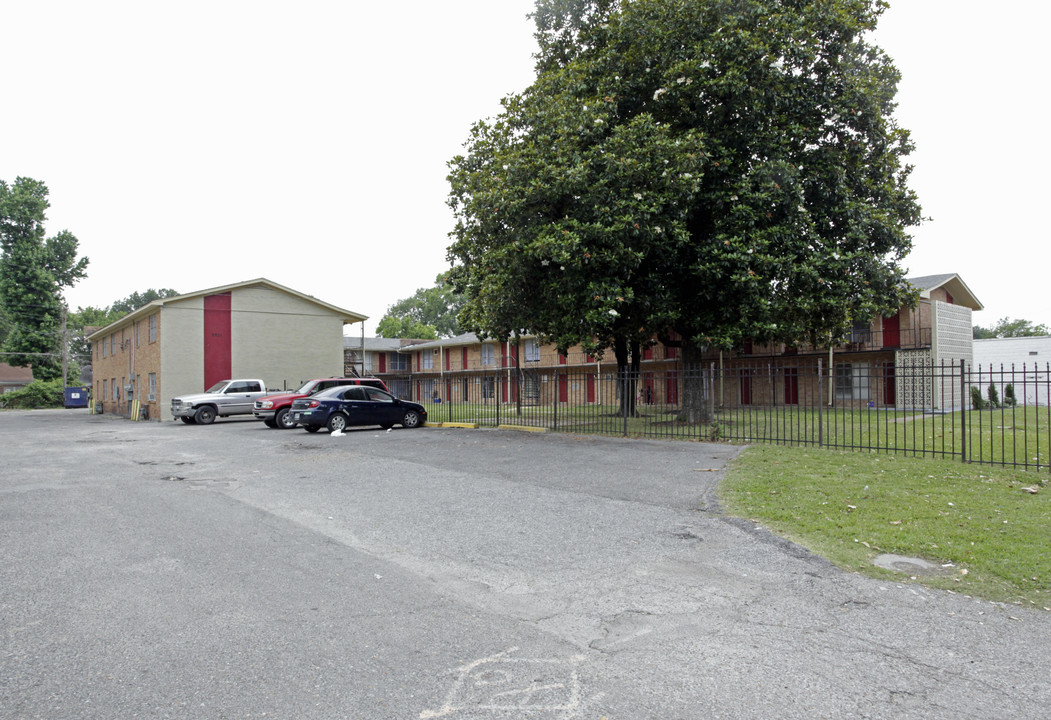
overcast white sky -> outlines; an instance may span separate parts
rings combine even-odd
[[[67,228],[78,237],[82,254],[90,257],[89,278],[66,293],[70,306],[105,306],[136,291],[166,286],[185,293],[262,276],[369,317],[368,335],[389,305],[427,286],[448,266],[444,256],[453,219],[447,206],[446,162],[460,151],[473,121],[498,113],[500,97],[525,88],[532,80],[532,0],[409,0],[405,2],[186,0],[182,2],[11,0],[0,5],[0,57],[4,76],[0,131],[0,178],[33,177],[50,187],[49,236]],[[988,326],[1004,315],[1051,324],[1045,285],[1051,254],[1044,210],[1049,205],[1046,53],[1051,4],[1034,0],[893,0],[876,37],[902,70],[898,116],[918,144],[913,182],[930,222],[915,231],[915,248],[904,264],[914,276],[957,271],[985,306],[974,323]]]

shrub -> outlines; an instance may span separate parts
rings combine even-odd
[[[1013,384],[1006,384],[1004,392],[1004,405],[1013,407],[1017,404],[1017,400]]]
[[[988,387],[987,394],[990,408],[996,408],[1000,406],[1000,401],[998,392],[996,386],[991,382]]]
[[[986,402],[982,396],[981,389],[977,386],[971,386],[971,397],[972,405],[975,410],[983,410],[986,406]]]
[[[22,389],[0,396],[0,405],[10,408],[31,409],[64,407],[64,390],[61,380],[48,381],[35,380]]]

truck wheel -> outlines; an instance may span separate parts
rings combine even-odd
[[[264,425],[270,428],[278,428],[277,424],[273,418],[263,420]]]
[[[275,426],[280,429],[291,429],[295,427],[297,423],[294,420],[289,408],[280,408],[277,412],[274,418]]]
[[[406,428],[415,428],[419,426],[420,422],[420,417],[417,411],[413,410],[407,410],[401,424]]]
[[[194,417],[196,423],[203,425],[211,424],[216,419],[216,412],[214,408],[210,406],[201,406],[197,411]]]
[[[332,415],[329,419],[327,425],[330,432],[341,432],[346,428],[347,422],[347,417],[341,413],[337,412]]]
[[[184,417],[180,417],[180,419],[183,423],[188,424],[194,424],[195,422],[194,418],[193,417],[183,416]]]

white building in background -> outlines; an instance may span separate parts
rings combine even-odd
[[[975,340],[973,344],[973,370],[979,373],[983,397],[987,395],[987,388],[990,383],[995,385],[1002,401],[1007,384],[1013,385],[1015,395],[1020,403],[1047,405],[1051,388],[1051,336],[983,339]]]

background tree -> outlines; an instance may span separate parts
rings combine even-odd
[[[1003,317],[996,324],[989,328],[978,326],[973,326],[973,338],[978,339],[1043,336],[1051,334],[1047,326],[1042,324],[1036,324],[1031,321],[1023,319],[1012,320],[1008,317]]]
[[[411,297],[400,300],[389,307],[387,312],[378,324],[377,331],[379,336],[387,338],[410,338],[433,339],[456,336],[460,332],[457,319],[457,315],[462,304],[462,299],[447,282],[445,274],[436,277],[435,287],[418,289]]]
[[[382,318],[377,327],[377,336],[385,338],[411,338],[433,340],[439,338],[434,327],[410,318],[393,316],[388,314]]]
[[[0,299],[11,325],[3,344],[6,362],[18,366],[32,366],[35,379],[51,380],[62,376],[60,319],[65,309],[61,289],[71,286],[86,276],[87,258],[77,258],[78,241],[70,232],[65,230],[50,238],[45,238],[44,224],[48,206],[48,191],[43,182],[19,177],[12,186],[0,180],[0,248],[4,252],[0,262]]]
[[[150,288],[141,293],[135,291],[130,295],[114,302],[109,310],[115,313],[120,313],[116,319],[122,317],[155,300],[178,296],[179,294],[176,290],[168,288],[156,289]]]
[[[885,54],[866,40],[885,4],[880,0],[620,0],[539,0],[535,16],[539,46],[536,81],[524,93],[506,98],[498,118],[474,125],[465,154],[450,161],[450,203],[457,220],[448,254],[452,286],[463,295],[462,328],[504,340],[516,331],[532,331],[564,350],[577,343],[594,354],[611,347],[622,370],[653,337],[682,347],[685,364],[697,363],[706,347],[733,348],[744,340],[827,343],[842,337],[852,324],[910,303],[899,262],[912,246],[906,228],[920,222],[920,209],[907,185],[910,138],[891,118],[898,74]],[[696,388],[683,389],[691,420],[704,405]]]
[[[91,347],[85,336],[92,330],[106,326],[154,300],[177,296],[179,294],[176,290],[168,288],[156,289],[151,288],[141,293],[137,291],[126,297],[115,301],[111,306],[100,308],[92,306],[78,307],[76,311],[69,313],[67,321],[67,333],[70,339],[70,356],[82,364],[90,363]]]

